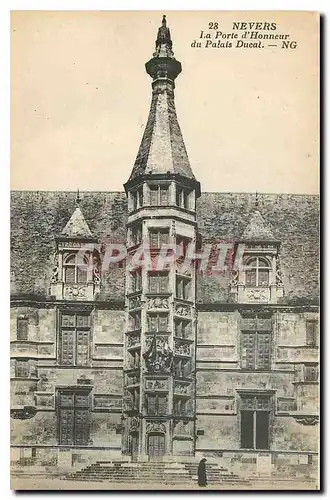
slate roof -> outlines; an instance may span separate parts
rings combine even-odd
[[[55,248],[55,236],[61,233],[74,211],[76,192],[49,192],[15,191],[11,193],[11,253],[12,293],[17,294],[22,293],[48,295],[50,279],[53,267]],[[311,195],[279,194],[259,194],[259,211],[266,225],[271,225],[274,238],[281,241],[280,256],[285,295],[285,301],[289,303],[301,300],[309,301],[318,300],[319,286],[319,197]],[[251,221],[251,217],[255,210],[255,195],[247,193],[203,193],[197,202],[198,229],[203,243],[230,242],[239,240]],[[125,193],[120,192],[84,192],[80,206],[92,234],[103,242],[112,241],[125,243],[126,237],[127,205]],[[219,303],[228,301],[228,288],[231,277],[230,272],[217,276],[197,275],[197,302],[202,303]],[[115,300],[124,296],[125,276],[124,269],[117,264],[103,277],[100,300]]]
[[[259,211],[260,210],[256,210],[252,215],[250,220],[241,237],[241,241],[274,241],[274,237],[271,228],[267,226],[262,216]]]
[[[179,124],[177,118],[174,99],[174,80],[181,71],[181,63],[175,59],[172,49],[172,43],[170,31],[166,24],[166,16],[163,16],[162,25],[158,31],[155,52],[152,59],[146,63],[146,69],[154,81],[151,104],[147,123],[133,168],[128,183],[143,174],[149,175],[156,174],[177,174],[192,180],[196,180],[190,165]],[[160,74],[168,76],[168,80],[161,81]],[[173,80],[172,85],[169,81]]]
[[[190,179],[195,180],[190,164],[179,124],[177,119],[174,100],[174,97],[164,91],[164,92],[153,94],[147,123],[138,152],[136,160],[129,179],[131,181],[143,174],[167,174],[168,172],[181,175]]]
[[[70,219],[65,226],[61,233],[62,236],[74,238],[90,238],[93,236],[84,217],[84,216],[79,207],[77,207],[74,211]]]

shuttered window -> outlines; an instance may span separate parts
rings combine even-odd
[[[85,445],[89,443],[90,427],[90,404],[89,393],[85,391],[59,391],[57,396],[58,428],[59,444],[66,445]]]
[[[90,346],[91,338],[90,315],[81,313],[71,313],[73,314],[62,313],[60,316],[60,360],[61,364],[66,365],[81,366],[88,365],[90,360]]]
[[[168,402],[167,397],[166,395],[156,394],[157,395],[151,394],[147,394],[146,398],[147,400],[147,414],[150,415],[154,415],[159,416],[166,415],[168,412]]]
[[[167,293],[169,288],[169,276],[167,272],[150,272],[148,276],[149,282],[149,293],[159,294],[163,293]]]
[[[272,325],[270,317],[254,316],[247,316],[242,318],[241,323],[241,368],[249,370],[266,370],[270,369],[271,361],[271,346],[272,338],[271,331]]]
[[[17,321],[17,340],[28,340],[28,332],[29,322],[28,318],[24,318],[26,317],[22,318],[18,318]]]

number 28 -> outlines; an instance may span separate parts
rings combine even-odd
[[[218,29],[218,23],[216,22],[209,22],[208,27],[208,29]]]

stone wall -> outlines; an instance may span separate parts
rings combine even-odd
[[[91,387],[91,408],[90,431],[91,446],[113,448],[121,448],[121,419],[123,380],[122,370],[123,350],[124,315],[123,311],[101,310],[92,310],[92,341],[90,365],[85,367],[64,367],[58,364],[56,351],[57,341],[57,310],[53,308],[42,309],[31,306],[27,307],[14,307],[11,311],[11,408],[28,406],[35,407],[37,411],[36,415],[29,419],[23,420],[11,418],[11,444],[16,445],[37,445],[50,446],[58,444],[57,431],[57,419],[55,398],[57,388],[71,387],[86,383]],[[17,318],[23,316],[29,318],[28,341],[17,341]],[[15,376],[15,362],[20,359],[29,359],[29,377],[19,378]]]
[[[196,447],[203,450],[240,450],[240,422],[239,399],[240,391],[256,393],[265,391],[272,395],[273,410],[271,420],[270,449],[274,451],[309,451],[316,452],[318,448],[318,425],[304,425],[295,419],[305,413],[312,415],[317,414],[318,400],[318,383],[297,382],[299,367],[311,361],[318,363],[318,348],[306,346],[306,320],[316,320],[317,312],[295,311],[291,312],[279,311],[275,308],[273,312],[273,321],[271,367],[269,371],[247,371],[241,369],[239,343],[240,336],[239,311],[226,312],[220,311],[200,312],[198,316],[196,390],[197,397],[196,404],[197,418],[196,427],[198,436]],[[284,350],[288,351],[283,357]]]

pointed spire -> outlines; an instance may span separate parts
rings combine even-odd
[[[169,27],[168,29],[165,14],[162,20],[162,24],[158,31],[156,43],[156,51],[153,58],[146,63],[146,71],[152,78],[152,100],[148,119],[137,156],[128,182],[124,185],[126,191],[137,182],[141,182],[141,176],[160,175],[179,177],[183,177],[192,181],[195,187],[197,196],[200,196],[200,186],[192,171],[176,114],[174,96],[175,80],[182,70],[181,63],[174,58],[172,50],[172,42]]]
[[[276,241],[273,234],[271,229],[265,222],[261,214],[257,208],[253,214],[241,238],[242,241]]]
[[[89,238],[87,239],[93,238],[93,236],[81,210],[79,206],[81,201],[80,194],[78,188],[76,198],[76,207],[70,219],[67,223],[62,231],[61,236],[72,238]]]
[[[162,26],[158,30],[157,38],[156,43],[156,50],[153,56],[156,57],[173,57],[174,55],[172,48],[172,43],[170,31],[167,26],[166,19],[166,15],[163,15],[162,22]]]

